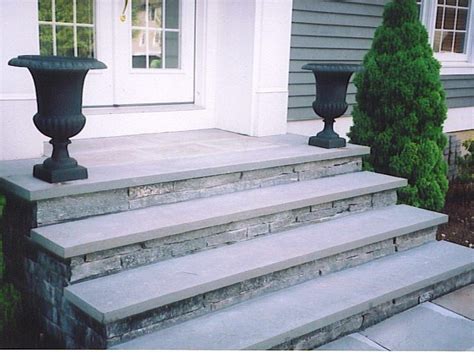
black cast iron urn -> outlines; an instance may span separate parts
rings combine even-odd
[[[33,117],[34,124],[40,132],[51,138],[50,142],[53,146],[52,156],[46,159],[43,164],[35,165],[33,171],[33,176],[49,183],[54,183],[88,178],[87,168],[78,165],[77,161],[69,156],[67,145],[71,143],[70,138],[78,134],[84,127],[86,120],[82,112],[82,101],[84,81],[89,69],[106,69],[106,64],[92,58],[83,58],[54,56],[22,55],[8,61],[8,65],[28,68],[33,78],[35,86],[38,112]]]
[[[311,70],[315,76],[316,84],[316,99],[312,105],[314,112],[324,119],[324,129],[315,136],[310,137],[309,141],[309,145],[327,148],[338,148],[346,146],[346,140],[338,135],[333,129],[335,119],[343,115],[346,111],[348,107],[346,100],[347,87],[351,76],[355,72],[359,72],[364,68],[360,65],[346,64],[330,64],[308,63],[302,67],[302,69]]]

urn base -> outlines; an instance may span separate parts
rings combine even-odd
[[[42,164],[34,165],[33,176],[41,180],[51,183],[56,183],[68,181],[88,178],[88,173],[87,168],[78,165],[74,167],[61,169],[55,169],[53,170],[45,168]]]
[[[314,146],[320,147],[328,149],[345,147],[346,145],[346,141],[345,139],[340,137],[334,138],[327,138],[315,136],[311,136],[309,140],[308,144]]]

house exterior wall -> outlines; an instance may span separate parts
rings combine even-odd
[[[370,48],[376,28],[381,24],[384,5],[390,0],[350,0],[346,1],[294,0],[293,5],[291,46],[290,59],[288,121],[292,122],[303,120],[313,120],[315,115],[311,107],[315,93],[315,86],[313,73],[300,69],[302,65],[308,62],[330,62],[361,63],[365,54]],[[455,75],[440,75],[446,92],[447,104],[449,109],[459,109],[451,112],[445,126],[445,131],[451,131],[474,128],[474,67],[471,74]],[[348,88],[347,100],[349,108],[345,116],[350,116],[355,100],[356,89],[351,81]],[[341,133],[346,133],[351,122],[346,119],[345,123],[340,125]],[[289,128],[290,131],[303,126],[301,123]]]
[[[76,138],[93,138],[212,128],[218,128],[254,136],[261,136],[286,133],[288,92],[288,80],[292,1],[266,0],[196,0],[195,67],[194,104],[118,107],[113,106],[86,108],[82,111],[88,119],[85,128]],[[32,78],[26,69],[7,66],[8,60],[22,54],[39,54],[37,0],[1,0],[0,8],[0,160],[6,160],[39,157],[43,151],[43,142],[49,139],[40,134],[33,125],[32,117],[36,112],[36,102]],[[123,1],[115,0],[107,3],[113,3],[114,13],[101,13],[96,16],[107,16],[118,21],[123,5]],[[113,65],[110,53],[103,53],[104,59],[99,53],[97,59]],[[92,89],[86,77],[85,96]],[[91,71],[89,78],[99,74]],[[102,0],[96,0],[96,5],[103,4]]]

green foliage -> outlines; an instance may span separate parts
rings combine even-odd
[[[457,165],[458,173],[457,180],[461,182],[471,183],[474,182],[474,140],[468,140],[464,142],[463,141],[463,145],[467,151],[467,154],[461,157],[458,157],[457,161]]]
[[[74,56],[74,31],[72,26],[56,25],[56,43],[57,55],[70,56]],[[93,28],[78,25],[76,29],[77,33],[76,39],[77,57],[94,57],[94,37]],[[71,24],[74,22],[74,2],[71,0],[55,0],[55,9],[54,13],[56,21]],[[53,55],[53,27],[49,24],[40,24],[39,28],[40,38],[40,55]],[[76,23],[81,24],[93,24],[93,4],[92,0],[82,0],[76,2]],[[38,5],[38,15],[40,21],[51,22],[53,18],[53,9],[51,0],[39,0]]]
[[[444,92],[439,75],[440,64],[433,56],[432,50],[428,42],[428,35],[424,27],[418,19],[418,13],[415,0],[394,0],[386,5],[383,18],[383,23],[376,31],[372,46],[364,58],[364,71],[355,76],[355,84],[357,88],[356,105],[353,112],[353,125],[348,135],[353,143],[371,146],[371,154],[364,162],[364,168],[378,172],[408,178],[408,186],[399,190],[398,194],[400,202],[433,210],[442,210],[448,186],[446,175],[447,167],[441,152],[448,141],[442,132],[442,127],[447,111]]]

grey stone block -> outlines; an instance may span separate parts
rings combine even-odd
[[[248,226],[247,233],[249,237],[252,236],[252,237],[262,235],[269,233],[269,225],[266,223],[263,223],[259,224]]]
[[[128,195],[130,199],[135,199],[144,197],[152,195],[157,195],[172,192],[174,191],[174,182],[165,182],[161,183],[142,186],[136,186],[128,188]]]
[[[91,194],[68,196],[46,200],[41,200],[37,202],[36,220],[38,225],[45,225],[90,216],[107,214],[113,212],[126,211],[128,208],[128,199],[126,189],[105,191],[95,194]]]
[[[191,189],[199,190],[212,187],[234,183],[240,180],[241,176],[240,172],[237,173],[225,174],[193,179],[177,181],[174,184],[174,191],[193,190]]]
[[[97,275],[105,274],[113,271],[117,271],[121,269],[121,260],[120,256],[109,257],[111,258],[102,259],[98,260],[84,263],[71,268],[71,276],[70,280],[72,282],[92,276]]]
[[[387,206],[396,204],[397,202],[397,195],[396,190],[391,190],[393,191],[387,191],[373,194],[372,199],[372,206],[375,208]]]
[[[214,246],[233,243],[247,239],[247,229],[239,229],[241,230],[237,230],[221,233],[207,238],[206,241],[207,246]]]

